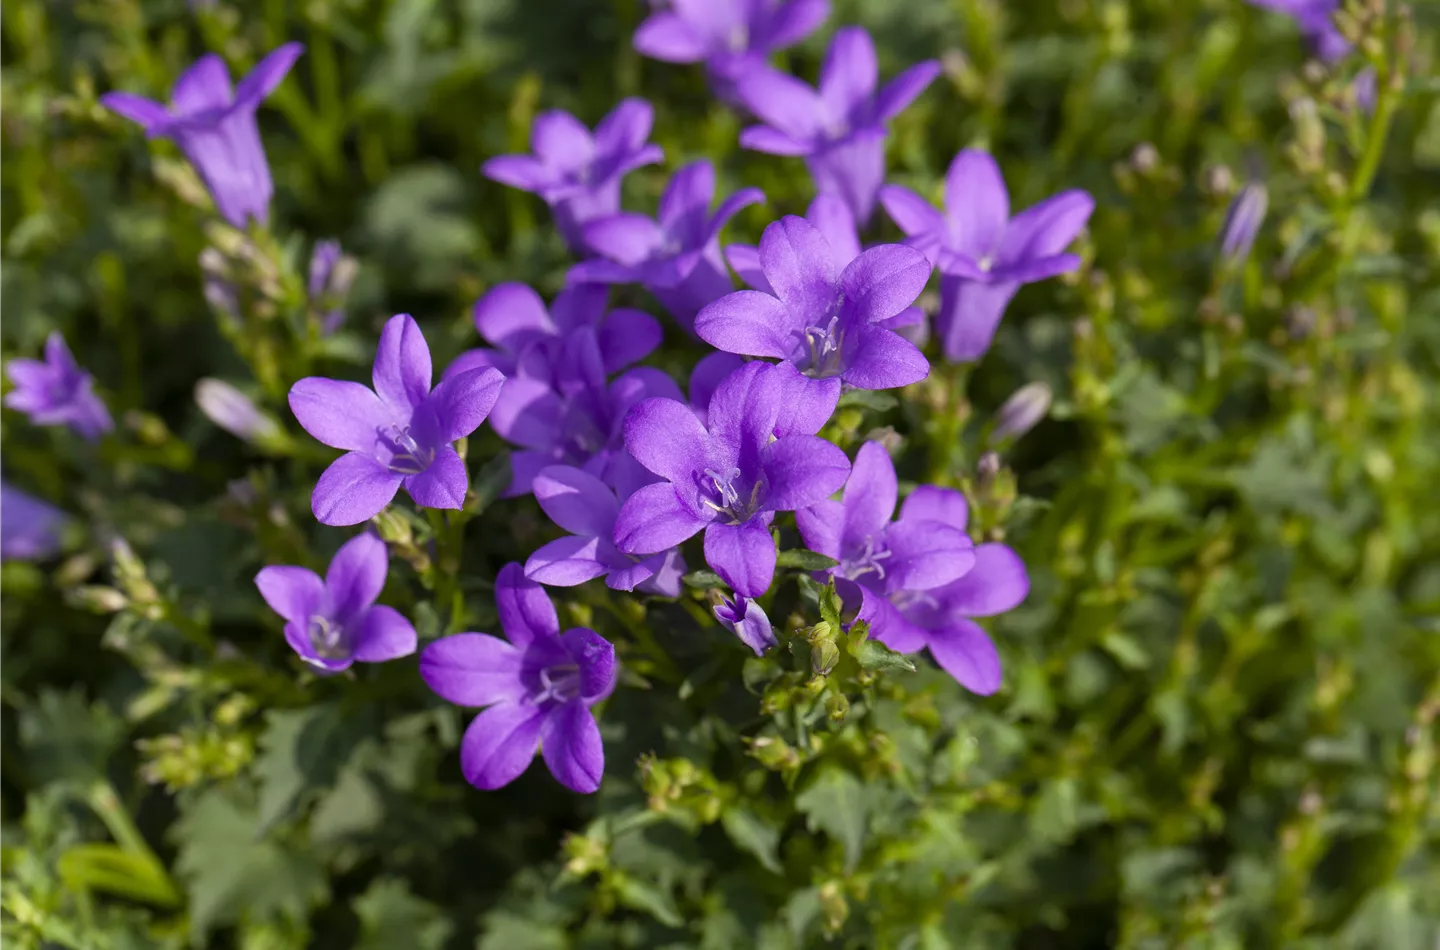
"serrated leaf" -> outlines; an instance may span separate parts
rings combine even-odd
[[[272,710],[266,717],[267,727],[260,740],[260,751],[253,771],[260,783],[258,814],[261,832],[287,817],[299,797],[307,790],[328,787],[334,782],[339,771],[363,735],[365,724],[363,718],[344,714],[337,704],[329,703],[292,710]]]
[[[703,569],[699,569],[683,576],[682,580],[686,586],[699,589],[705,589],[725,586],[723,579],[713,571]]]
[[[355,950],[385,950],[403,946],[409,950],[440,950],[451,934],[453,926],[439,907],[412,894],[403,880],[381,876],[373,882],[364,894],[354,899],[352,905],[361,923],[361,936]]]
[[[756,858],[766,869],[778,874],[783,870],[777,855],[780,834],[779,830],[746,808],[737,806],[726,809],[721,816],[722,825],[734,844]]]
[[[839,562],[835,559],[816,552],[805,550],[788,550],[780,552],[777,558],[777,566],[812,571],[826,570],[837,566]]]
[[[19,715],[19,739],[26,752],[28,779],[38,785],[59,781],[88,783],[102,776],[108,759],[124,735],[124,725],[109,708],[100,703],[88,704],[79,688],[64,692],[48,689],[42,690],[34,703],[23,708]]]
[[[797,809],[806,815],[808,828],[812,831],[822,831],[843,845],[846,871],[854,870],[862,854],[868,821],[868,801],[864,787],[855,775],[836,767],[824,769],[795,800]]]
[[[904,670],[908,672],[916,672],[916,666],[909,658],[872,639],[866,639],[852,648],[851,653],[862,668],[868,670]]]

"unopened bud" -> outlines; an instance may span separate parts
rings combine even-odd
[[[307,291],[312,305],[320,309],[321,329],[324,334],[333,333],[344,321],[345,313],[343,306],[358,273],[358,261],[342,252],[340,244],[333,240],[323,240],[315,245],[309,267]]]
[[[1266,215],[1268,204],[1268,193],[1263,183],[1251,182],[1242,188],[1228,209],[1221,233],[1221,254],[1228,262],[1234,263],[1244,260],[1249,254]]]
[[[850,705],[847,697],[840,693],[832,693],[827,697],[826,704],[827,714],[830,721],[837,724],[844,721],[848,713]]]
[[[279,425],[273,418],[262,412],[250,398],[231,384],[215,378],[203,378],[197,384],[195,390],[195,401],[203,413],[217,426],[246,441],[261,442],[273,439],[280,433]]]
[[[114,588],[101,585],[88,585],[74,589],[70,596],[75,606],[100,614],[116,613],[126,608],[130,602],[125,594]]]
[[[828,639],[815,644],[811,651],[811,665],[815,673],[821,676],[828,674],[837,665],[840,655],[840,651],[833,639]]]
[[[999,408],[991,438],[996,443],[1017,439],[1027,433],[1045,417],[1051,405],[1052,394],[1048,385],[1043,382],[1034,382],[1021,387]]]

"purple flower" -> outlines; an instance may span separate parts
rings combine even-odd
[[[420,672],[430,689],[446,700],[462,706],[485,707],[465,731],[461,747],[461,769],[471,785],[488,790],[505,786],[526,770],[539,747],[552,776],[574,792],[591,793],[598,789],[604,770],[604,749],[591,706],[607,697],[614,688],[618,671],[613,646],[592,629],[576,628],[561,633],[555,607],[539,584],[525,578],[519,565],[511,562],[497,576],[495,595],[500,622],[508,641],[482,633],[463,633],[445,637],[428,645],[420,657]]]
[[[43,501],[0,481],[0,560],[18,560],[35,561],[47,559],[61,547],[61,533],[68,521],[64,512]]]
[[[639,590],[677,598],[687,566],[676,548],[645,557],[624,554],[613,544],[614,526],[621,504],[613,489],[589,473],[569,466],[553,466],[542,469],[534,480],[533,489],[537,502],[554,523],[571,534],[538,548],[525,563],[526,577],[550,586],[574,586],[598,577],[605,577],[607,586],[616,591]]]
[[[877,90],[878,70],[874,46],[867,32],[857,26],[838,30],[823,63],[818,91],[789,75],[761,65],[737,79],[737,93],[743,104],[766,124],[743,130],[739,141],[743,147],[776,155],[805,156],[818,192],[834,192],[845,200],[858,224],[868,224],[885,172],[884,146],[888,122],[907,107],[941,72],[939,61],[926,61],[911,67]]]
[[[273,186],[254,113],[261,102],[279,85],[303,50],[303,44],[291,42],[271,51],[233,91],[225,63],[213,53],[202,57],[179,77],[172,92],[170,109],[152,100],[126,92],[112,92],[101,97],[101,102],[116,113],[141,125],[149,138],[171,138],[178,144],[207,186],[221,215],[237,228],[245,228],[250,218],[266,224]]]
[[[301,379],[290,390],[289,403],[298,421],[309,434],[330,447],[348,450],[320,476],[312,497],[312,509],[321,524],[350,526],[367,520],[387,506],[403,483],[417,506],[454,510],[462,507],[469,486],[465,465],[451,443],[472,433],[487,416],[499,395],[504,376],[490,367],[453,375],[431,391],[431,359],[427,343],[413,318],[404,314],[391,317],[382,332],[373,371],[373,390],[359,383],[316,377]]]
[[[515,374],[507,379],[489,421],[496,432],[519,449],[511,454],[512,482],[506,493],[509,497],[529,493],[538,471],[552,465],[567,465],[582,469],[611,485],[623,498],[653,478],[623,450],[623,420],[630,407],[648,397],[680,398],[680,390],[668,375],[651,367],[637,367],[608,382],[599,333],[584,325],[571,331],[553,352],[553,362],[537,365],[538,360],[522,359]],[[537,347],[527,351],[539,355]]]
[[[841,562],[828,573],[835,577],[837,590],[851,607],[859,606],[859,619],[870,621],[873,635],[880,639],[903,621],[896,605],[916,596],[955,581],[975,566],[974,545],[963,529],[907,510],[900,520],[891,522],[898,496],[897,476],[887,450],[878,442],[868,442],[860,447],[841,501],[827,499],[797,513],[797,525],[808,548]]]
[[[631,170],[663,160],[663,149],[647,142],[653,122],[653,107],[643,99],[629,98],[621,101],[595,128],[593,137],[589,129],[571,114],[558,110],[545,111],[535,118],[531,131],[532,155],[502,155],[487,161],[482,168],[483,174],[498,182],[539,195],[550,207],[561,232],[574,253],[583,254],[588,250],[581,229],[587,222],[619,211],[621,179]]]
[[[718,351],[707,354],[699,360],[690,375],[688,386],[688,396],[691,407],[703,425],[707,422],[709,402],[719,384],[727,377],[745,364],[746,360],[739,355]]]
[[[720,252],[718,236],[725,224],[742,208],[765,200],[761,190],[747,187],[724,200],[712,215],[709,209],[715,190],[715,173],[710,161],[700,160],[678,169],[659,201],[658,220],[638,214],[618,213],[592,221],[584,227],[585,243],[602,258],[582,262],[570,270],[569,282],[640,283],[653,294],[688,332],[699,309],[734,288]]]
[[[1233,264],[1248,257],[1264,220],[1268,203],[1268,192],[1263,184],[1252,182],[1242,187],[1227,212],[1221,235],[1221,255]]]
[[[1010,218],[1008,190],[993,157],[980,150],[963,150],[954,158],[947,172],[944,215],[910,190],[890,184],[881,189],[880,198],[891,218],[909,237],[907,243],[925,252],[941,271],[941,303],[936,322],[946,358],[952,361],[974,361],[987,352],[1004,309],[1022,284],[1052,277],[1080,267],[1080,258],[1063,252],[1082,230],[1094,208],[1094,199],[1082,190],[1064,191]]]
[[[724,628],[733,633],[758,656],[777,643],[772,624],[765,612],[756,601],[737,594],[733,600],[724,597],[713,609],[714,615]]]
[[[358,271],[356,260],[344,254],[338,241],[323,240],[315,244],[309,266],[307,292],[312,307],[324,307],[320,327],[322,335],[332,334],[340,327],[346,317],[343,305]]]
[[[812,379],[838,393],[841,382],[860,389],[885,389],[910,385],[928,376],[929,364],[916,346],[888,327],[889,322],[902,315],[922,291],[930,275],[931,265],[920,251],[901,245],[883,245],[866,250],[845,265],[819,229],[803,218],[787,216],[765,228],[759,249],[759,263],[771,293],[749,290],[736,291],[707,306],[696,318],[696,334],[719,349],[740,354],[786,360]]]
[[[47,338],[44,350],[44,360],[14,359],[7,364],[5,371],[16,388],[4,397],[4,405],[27,414],[33,424],[44,426],[67,425],[83,438],[93,441],[113,429],[113,421],[104,404],[93,391],[93,377],[76,363],[62,335],[56,330]]]
[[[413,625],[395,609],[374,603],[383,589],[388,571],[388,553],[385,543],[368,531],[349,540],[336,553],[323,580],[311,570],[296,566],[268,566],[255,575],[256,585],[269,606],[286,621],[284,631],[288,643],[305,662],[329,673],[344,671],[354,662],[382,662],[413,654],[418,638]]]
[[[675,63],[705,62],[712,81],[723,98],[731,98],[734,81],[748,70],[764,64],[770,54],[800,42],[820,26],[829,14],[828,0],[674,0],[665,8],[651,14],[638,28],[632,41],[637,52],[654,59]]]
[[[615,523],[615,543],[621,551],[640,555],[667,550],[703,530],[706,561],[739,595],[758,598],[770,587],[778,556],[768,528],[776,512],[804,508],[839,490],[850,468],[842,450],[815,435],[824,419],[798,418],[787,401],[784,368],[749,362],[722,381],[709,401],[706,426],[682,401],[652,397],[632,408],[624,423],[626,449],[639,463],[664,481],[639,488],[623,505]],[[776,439],[777,427],[786,433]]]
[[[1297,22],[1302,34],[1317,56],[1327,62],[1334,62],[1345,57],[1351,49],[1351,45],[1342,35],[1334,23],[1334,15],[1340,6],[1340,0],[1250,0],[1254,5],[1276,11],[1290,16]]]
[[[508,282],[495,285],[474,304],[473,317],[478,333],[496,348],[479,348],[460,354],[446,370],[445,376],[490,365],[508,376],[527,375],[553,383],[567,336],[583,327],[595,330],[603,372],[613,374],[647,356],[661,343],[662,331],[657,319],[643,312],[623,307],[607,312],[608,287],[598,284],[574,284],[559,292],[548,310],[538,293],[524,283]]]

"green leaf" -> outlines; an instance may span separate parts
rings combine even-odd
[[[260,740],[260,751],[253,770],[260,783],[259,822],[262,831],[286,818],[303,792],[330,786],[344,763],[363,735],[367,717],[343,714],[337,704],[330,703],[293,710],[272,710],[266,716],[267,728]]]
[[[878,412],[886,412],[898,405],[898,399],[886,392],[871,390],[853,389],[842,394],[837,404],[837,409],[852,406],[856,406],[869,409]]]
[[[777,855],[780,831],[748,809],[737,806],[726,809],[722,814],[721,820],[723,827],[735,845],[755,857],[769,871],[778,874],[783,870]]]
[[[670,894],[651,884],[629,875],[617,875],[618,879],[616,893],[621,903],[633,909],[649,914],[667,926],[679,928],[684,922]]]
[[[1106,651],[1125,669],[1134,671],[1147,668],[1150,661],[1149,655],[1140,644],[1126,634],[1116,631],[1112,631],[1104,636],[1101,642]]]
[[[403,880],[381,876],[373,882],[364,894],[354,899],[352,905],[361,924],[361,936],[355,950],[385,950],[403,946],[409,950],[441,950],[454,928],[439,907],[412,894]]]
[[[839,596],[834,587],[833,577],[826,587],[819,592],[818,601],[819,610],[822,620],[830,624],[833,630],[839,631],[844,627],[841,618],[842,603]]]
[[[76,688],[66,692],[48,689],[41,691],[35,703],[22,708],[19,717],[19,741],[26,751],[27,779],[38,785],[58,781],[88,783],[103,776],[106,763],[124,735],[124,723],[104,704],[87,704],[82,691]]]
[[[57,871],[67,886],[78,891],[98,891],[168,908],[178,906],[181,897],[174,889],[164,871],[149,856],[128,852],[116,845],[108,843],[86,843],[69,848],[58,858]]]
[[[687,586],[700,589],[705,589],[725,586],[723,579],[713,571],[703,569],[699,569],[683,576],[682,580]]]
[[[835,559],[809,550],[787,550],[780,552],[777,558],[777,566],[812,571],[826,570],[837,566],[839,562]]]
[[[876,640],[866,639],[852,648],[851,653],[862,668],[868,670],[904,670],[910,672],[916,672],[916,666],[908,657],[893,650]]]
[[[807,816],[807,826],[812,831],[822,831],[843,845],[846,872],[853,870],[861,858],[868,821],[868,801],[864,787],[856,776],[837,767],[830,767],[823,770],[796,799],[796,808]]]

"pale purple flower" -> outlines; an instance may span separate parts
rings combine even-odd
[[[663,161],[663,149],[647,142],[653,123],[653,108],[646,100],[627,97],[591,131],[573,115],[560,110],[543,111],[535,118],[531,130],[532,155],[504,155],[488,160],[481,170],[490,179],[538,195],[550,206],[557,225],[573,252],[583,255],[588,250],[581,228],[590,221],[619,211],[621,179],[633,169]]]
[[[358,266],[356,260],[344,254],[338,241],[323,240],[316,243],[313,249],[308,271],[307,293],[312,307],[322,307],[320,330],[323,335],[333,334],[343,323],[346,315],[343,305],[357,274]]]
[[[724,628],[733,633],[758,656],[777,643],[772,624],[768,617],[757,601],[736,594],[733,600],[722,595],[722,601],[713,608],[714,615]]]
[[[1050,408],[1052,397],[1050,387],[1043,382],[1032,382],[1020,388],[1007,399],[996,414],[994,426],[989,439],[994,442],[1017,439],[1028,432],[1044,419]]]
[[[506,640],[483,633],[460,633],[431,642],[420,655],[420,672],[430,689],[449,702],[468,707],[487,707],[467,727],[461,745],[461,767],[466,780],[478,788],[492,790],[510,783],[528,769],[538,747],[550,772],[559,782],[577,793],[596,792],[604,773],[604,748],[591,707],[608,696],[616,684],[617,666],[613,645],[594,631],[583,627],[561,632],[555,607],[540,585],[525,578],[519,564],[510,563],[501,570],[495,586],[496,607]]]
[[[796,513],[797,526],[808,548],[841,562],[827,573],[835,578],[837,590],[850,607],[859,607],[858,618],[870,622],[873,636],[881,640],[892,627],[902,622],[897,606],[923,592],[947,585],[970,571],[977,562],[972,541],[961,528],[908,511],[897,521],[892,521],[899,491],[895,470],[886,449],[879,442],[866,442],[859,450],[841,501],[826,499]]]
[[[14,560],[37,561],[47,559],[61,547],[61,534],[69,519],[63,511],[0,480],[0,560]]]
[[[731,99],[735,79],[766,61],[771,53],[798,43],[817,29],[829,14],[828,0],[673,0],[649,16],[638,28],[633,39],[634,48],[647,57],[673,63],[705,62],[712,82],[722,98]]]
[[[908,236],[907,243],[923,251],[941,271],[941,305],[935,321],[946,358],[952,361],[976,361],[989,347],[1004,310],[1022,284],[1049,278],[1079,268],[1081,259],[1063,251],[1084,228],[1094,208],[1094,199],[1082,190],[1065,191],[1010,217],[1008,191],[994,158],[980,150],[962,150],[947,171],[944,214],[913,192],[891,184],[880,190],[881,200],[892,219]]]
[[[765,228],[759,249],[759,262],[770,293],[745,289],[729,294],[704,308],[695,321],[697,335],[720,350],[752,356],[776,358],[790,363],[818,385],[838,392],[841,382],[860,389],[888,389],[912,384],[928,376],[929,364],[917,347],[890,328],[890,322],[904,313],[923,290],[931,272],[930,263],[921,252],[903,245],[882,245],[864,251],[845,264],[818,228],[803,218],[787,216]]]
[[[295,42],[285,44],[268,54],[233,90],[225,62],[212,53],[202,57],[179,77],[171,94],[171,107],[125,91],[102,95],[101,102],[112,111],[141,125],[149,138],[173,138],[204,181],[222,217],[238,228],[245,228],[251,218],[266,224],[273,185],[254,113],[261,102],[280,84],[305,47]]]
[[[286,621],[284,631],[288,643],[304,661],[328,673],[343,671],[356,662],[382,662],[413,654],[418,643],[413,625],[395,609],[375,603],[384,587],[390,561],[385,543],[369,531],[347,541],[336,553],[323,580],[311,570],[297,566],[268,566],[255,575],[255,584],[270,607]]]
[[[570,270],[569,282],[639,283],[652,293],[688,332],[699,309],[734,288],[722,257],[718,237],[726,222],[745,206],[764,201],[764,194],[757,188],[745,188],[726,199],[712,214],[709,209],[715,192],[715,171],[710,162],[701,159],[679,169],[661,196],[657,219],[634,213],[618,213],[589,222],[584,229],[585,242],[600,258],[582,262]]]
[[[62,335],[57,331],[51,333],[45,343],[43,360],[13,359],[6,365],[6,372],[15,388],[5,396],[4,404],[27,415],[34,424],[42,426],[68,426],[83,438],[93,441],[113,430],[113,422],[107,408],[93,390],[93,377],[76,363]]]
[[[722,381],[710,400],[705,426],[683,401],[653,397],[633,407],[625,421],[625,446],[634,459],[664,481],[641,487],[623,505],[615,523],[615,543],[621,551],[640,555],[667,550],[704,530],[706,561],[739,595],[759,598],[770,586],[778,557],[769,527],[776,512],[805,508],[838,490],[849,471],[849,461],[838,447],[814,435],[825,420],[783,418],[794,409],[785,404],[785,368],[750,362]],[[776,439],[777,426],[787,433]]]
[[[1228,209],[1221,233],[1221,255],[1231,263],[1243,261],[1250,253],[1266,214],[1268,203],[1268,191],[1262,183],[1252,182],[1242,187]]]
[[[533,481],[533,491],[538,504],[555,524],[571,534],[538,548],[527,560],[524,571],[528,578],[550,586],[574,586],[602,576],[611,589],[625,591],[637,590],[677,598],[687,566],[677,548],[642,557],[623,553],[614,545],[614,525],[622,501],[611,487],[585,471],[570,466],[553,466],[542,469]]]
[[[818,192],[832,192],[844,198],[858,224],[868,224],[885,172],[885,142],[888,122],[906,108],[941,72],[939,61],[929,60],[911,67],[878,89],[878,67],[874,46],[868,33],[860,27],[848,27],[837,31],[822,66],[818,90],[784,73],[762,65],[750,70],[737,80],[737,94],[745,106],[765,123],[742,131],[740,143],[743,147],[772,154],[805,157]]]
[[[662,341],[660,322],[647,313],[625,307],[607,311],[608,287],[598,284],[574,284],[559,292],[548,309],[537,292],[521,282],[504,282],[493,287],[474,303],[473,318],[478,333],[494,348],[479,348],[460,354],[445,371],[445,376],[487,366],[496,368],[507,376],[525,375],[554,384],[567,336],[584,327],[594,330],[604,373],[613,374],[647,357]]]
[[[505,377],[493,368],[476,369],[450,377],[431,390],[432,367],[428,345],[412,317],[402,314],[390,318],[382,332],[373,371],[373,389],[356,382],[310,377],[296,382],[289,394],[290,407],[303,428],[323,444],[347,451],[319,477],[312,499],[312,508],[319,522],[329,525],[355,525],[372,517],[388,505],[403,482],[417,506],[441,509],[462,508],[469,485],[465,464],[451,444],[475,431],[494,406]]]

